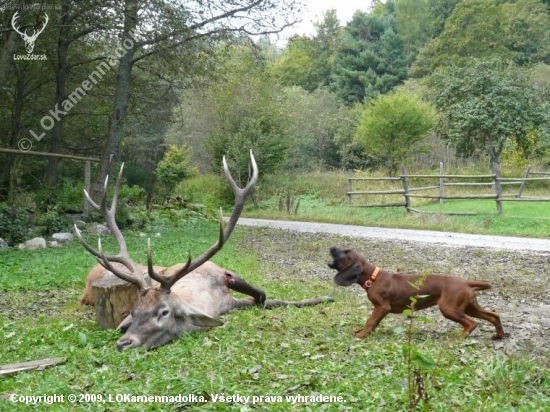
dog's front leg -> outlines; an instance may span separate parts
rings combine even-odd
[[[358,338],[364,338],[368,334],[374,329],[375,329],[384,317],[390,312],[391,308],[383,306],[375,306],[374,310],[368,319],[364,327],[364,328],[355,331],[355,336]]]

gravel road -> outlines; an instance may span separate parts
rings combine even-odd
[[[402,240],[414,242],[443,244],[453,246],[466,246],[507,250],[518,250],[537,251],[550,253],[550,240],[543,239],[501,236],[467,234],[447,232],[399,229],[320,223],[255,219],[240,218],[237,224],[245,226],[256,226],[310,233],[323,233],[344,236],[372,239]]]

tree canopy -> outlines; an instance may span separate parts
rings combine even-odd
[[[433,100],[442,114],[437,128],[442,137],[455,146],[461,154],[468,156],[481,152],[487,153],[492,161],[498,164],[500,156],[509,141],[514,141],[520,148],[529,142],[528,136],[533,133],[544,139],[544,129],[547,119],[542,107],[536,103],[538,99],[529,74],[510,61],[475,59],[472,65],[464,66],[452,66],[446,70],[437,72],[432,78]]]
[[[347,104],[364,101],[375,97],[379,94],[387,93],[407,78],[407,60],[403,48],[402,41],[396,30],[396,19],[392,1],[388,1],[385,7],[380,8],[380,12],[365,13],[359,11],[354,14],[351,21],[345,27],[339,40],[333,60],[333,71],[331,85],[331,90]]]
[[[442,34],[426,45],[418,57],[412,69],[412,74],[417,77],[429,75],[438,68],[453,65],[468,65],[471,58],[495,58],[512,61],[518,65],[531,65],[541,62],[550,63],[550,15],[547,7],[539,0],[520,0],[511,2],[495,0],[463,0],[457,4],[452,13],[446,21]]]

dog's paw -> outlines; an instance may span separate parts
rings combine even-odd
[[[360,339],[364,338],[367,334],[363,329],[359,329],[354,332],[355,337]]]

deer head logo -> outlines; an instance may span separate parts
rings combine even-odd
[[[49,18],[47,14],[44,15],[45,17],[42,28],[37,31],[33,29],[33,33],[30,37],[26,32],[26,29],[23,33],[18,29],[16,20],[17,20],[19,11],[12,16],[12,26],[15,31],[20,34],[25,43],[25,46],[28,54],[32,53],[34,48],[35,42],[38,36],[42,33],[46,26],[49,20]]]

